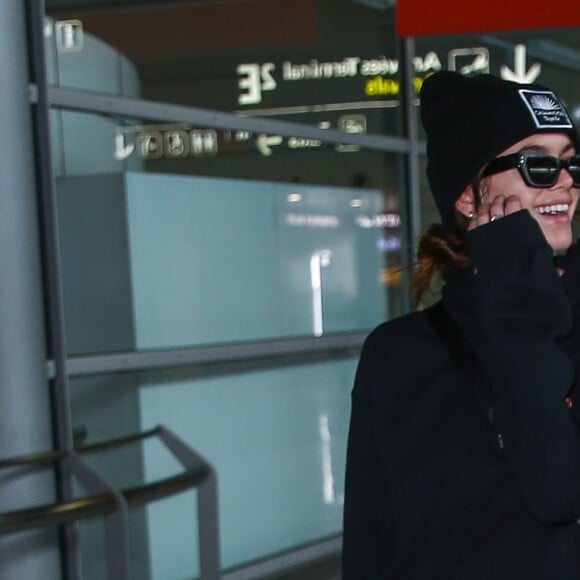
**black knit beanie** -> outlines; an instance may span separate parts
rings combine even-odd
[[[517,84],[489,75],[466,77],[452,71],[443,71],[431,75],[425,80],[421,92],[421,119],[427,135],[427,175],[432,192],[443,221],[447,222],[453,219],[455,202],[484,166],[501,152],[531,134],[546,132],[563,132],[569,134],[578,152],[578,135],[564,106],[553,91],[540,85]]]

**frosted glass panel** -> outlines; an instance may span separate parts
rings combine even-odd
[[[240,181],[147,174],[129,174],[127,178],[128,216],[137,348],[165,347],[208,342],[226,342],[243,338],[252,339],[277,334],[278,297],[275,291],[278,269],[275,223],[276,203],[273,186]]]
[[[193,379],[185,371],[161,372],[147,375],[147,381],[140,389],[141,420],[144,430],[160,423],[168,426],[215,465],[218,475],[222,557],[222,565],[227,568],[341,532],[344,471],[350,397],[356,359],[339,360]],[[198,567],[195,497],[194,491],[150,505],[148,515],[153,580],[191,578]],[[156,446],[145,451],[145,473],[149,482],[180,470],[173,458]]]
[[[309,337],[338,332],[366,331],[387,318],[387,286],[383,278],[385,255],[381,245],[384,229],[370,226],[370,216],[382,216],[383,194],[379,190],[285,184],[245,180],[145,173],[118,173],[61,177],[57,179],[65,320],[70,354],[123,350],[162,348],[300,336]],[[120,341],[114,329],[120,322],[132,331]]]
[[[130,257],[137,348],[153,348],[298,335],[319,336],[324,333],[372,328],[386,317],[385,286],[379,281],[383,257],[378,248],[380,230],[361,227],[358,216],[382,211],[381,191],[211,178],[129,173],[126,177]]]

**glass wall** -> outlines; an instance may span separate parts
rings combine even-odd
[[[146,430],[164,424],[212,462],[218,473],[222,563],[225,568],[239,567],[266,556],[290,550],[340,533],[344,487],[344,453],[348,425],[351,382],[356,363],[356,351],[339,355],[303,355],[290,358],[187,367],[74,379],[71,383],[73,415],[83,423],[76,425],[94,441],[125,433],[129,427]],[[144,513],[134,514],[131,523],[131,541],[135,574],[143,579],[148,564],[152,578],[174,578],[195,577],[199,569],[197,554],[196,494],[192,491],[151,504]],[[122,455],[102,454],[84,457],[113,484],[122,487],[157,481],[179,473],[180,466],[165,448],[154,440],[140,448],[128,449]],[[94,545],[101,535],[93,523],[81,526],[81,538],[87,547]],[[84,560],[99,569],[102,553],[86,552]],[[84,565],[90,575],[92,565]]]
[[[44,34],[50,102],[50,138],[57,221],[67,375],[72,427],[78,444],[101,441],[165,425],[215,465],[218,477],[222,568],[230,570],[340,536],[350,394],[360,345],[371,328],[406,311],[409,252],[407,181],[409,143],[405,137],[399,47],[393,33],[392,7],[339,1],[166,3],[89,3],[47,1]],[[198,575],[195,491],[134,511],[130,520],[132,571],[137,578],[167,579]],[[86,458],[113,486],[123,487],[156,481],[181,469],[163,448],[149,443],[123,452]],[[79,525],[83,578],[98,578],[103,571],[102,530],[98,524]]]

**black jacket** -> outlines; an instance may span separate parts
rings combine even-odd
[[[563,278],[557,275],[551,250],[528,211],[520,211],[467,234],[474,268],[454,268],[447,272],[441,301],[433,307],[382,324],[369,335],[363,348],[352,395],[352,411],[348,449],[344,511],[343,580],[571,580],[580,578],[580,406],[580,389],[576,406],[574,389],[580,356],[580,249],[572,248]]]

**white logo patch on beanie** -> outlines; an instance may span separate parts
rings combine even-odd
[[[542,129],[559,128],[573,128],[572,123],[565,109],[555,94],[551,91],[537,91],[526,89],[519,89],[520,96],[528,108],[537,127]]]

